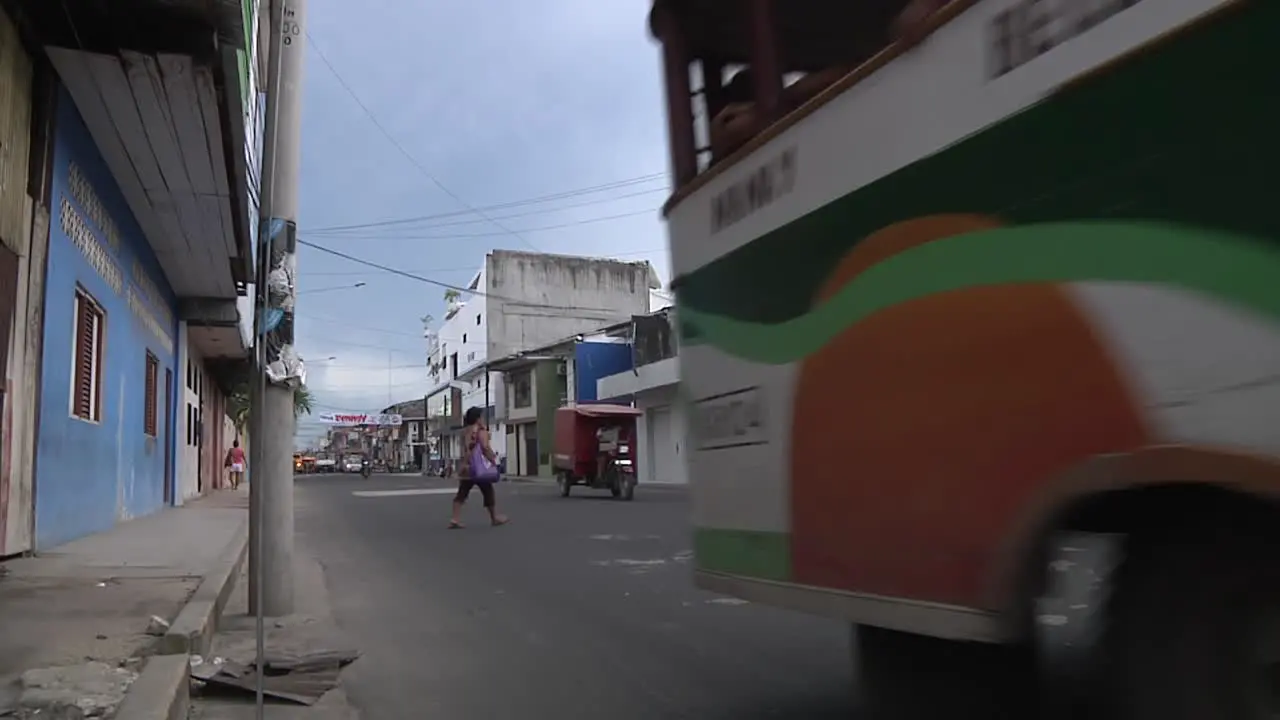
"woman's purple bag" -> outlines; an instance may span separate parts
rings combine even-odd
[[[470,474],[469,479],[476,482],[491,482],[499,479],[499,471],[497,466],[486,457],[483,446],[480,442],[475,442],[470,459]]]

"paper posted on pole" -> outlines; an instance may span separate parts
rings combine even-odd
[[[266,282],[266,305],[259,325],[265,352],[265,371],[268,381],[274,384],[294,388],[305,384],[305,367],[294,347],[294,328],[296,293],[296,223],[278,218],[273,218],[265,222],[266,226],[260,236],[260,252],[270,253]]]

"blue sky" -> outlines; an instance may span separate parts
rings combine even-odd
[[[522,240],[471,213],[429,179],[428,174],[472,207],[483,208],[634,179],[613,189],[483,211],[542,251],[650,260],[664,281],[670,278],[664,231],[657,208],[665,198],[666,149],[658,47],[647,34],[648,0],[477,0],[455,3],[372,0],[357,4],[312,0],[309,5],[299,232],[302,239],[451,284],[466,284],[491,248],[529,248]],[[443,289],[368,268],[304,247],[300,254],[297,346],[309,364],[308,381],[321,410],[372,410],[423,394],[426,388],[421,315],[442,316]],[[320,51],[405,153],[383,134],[318,55]],[[433,219],[340,231],[323,228],[447,214]],[[311,435],[317,427],[305,421],[299,431]]]

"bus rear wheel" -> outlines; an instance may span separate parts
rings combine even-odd
[[[1183,527],[1169,533],[1130,539],[1109,605],[1100,661],[1106,663],[1110,681],[1104,690],[1107,715],[1122,720],[1197,720],[1210,717],[1257,720],[1280,717],[1280,569],[1275,552],[1280,549],[1280,534],[1268,527],[1253,532],[1232,523],[1221,528]]]

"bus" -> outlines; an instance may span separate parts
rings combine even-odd
[[[848,621],[865,697],[925,703],[967,691],[985,695],[1000,676],[1008,703],[1081,704],[1095,717],[1182,719],[1270,717],[1280,702],[1280,211],[1270,205],[1280,196],[1280,0],[741,0],[653,0],[647,23],[662,52],[673,192],[665,206],[679,327],[679,362],[687,422],[697,586],[746,600]],[[922,690],[933,681],[952,684],[945,693]]]

